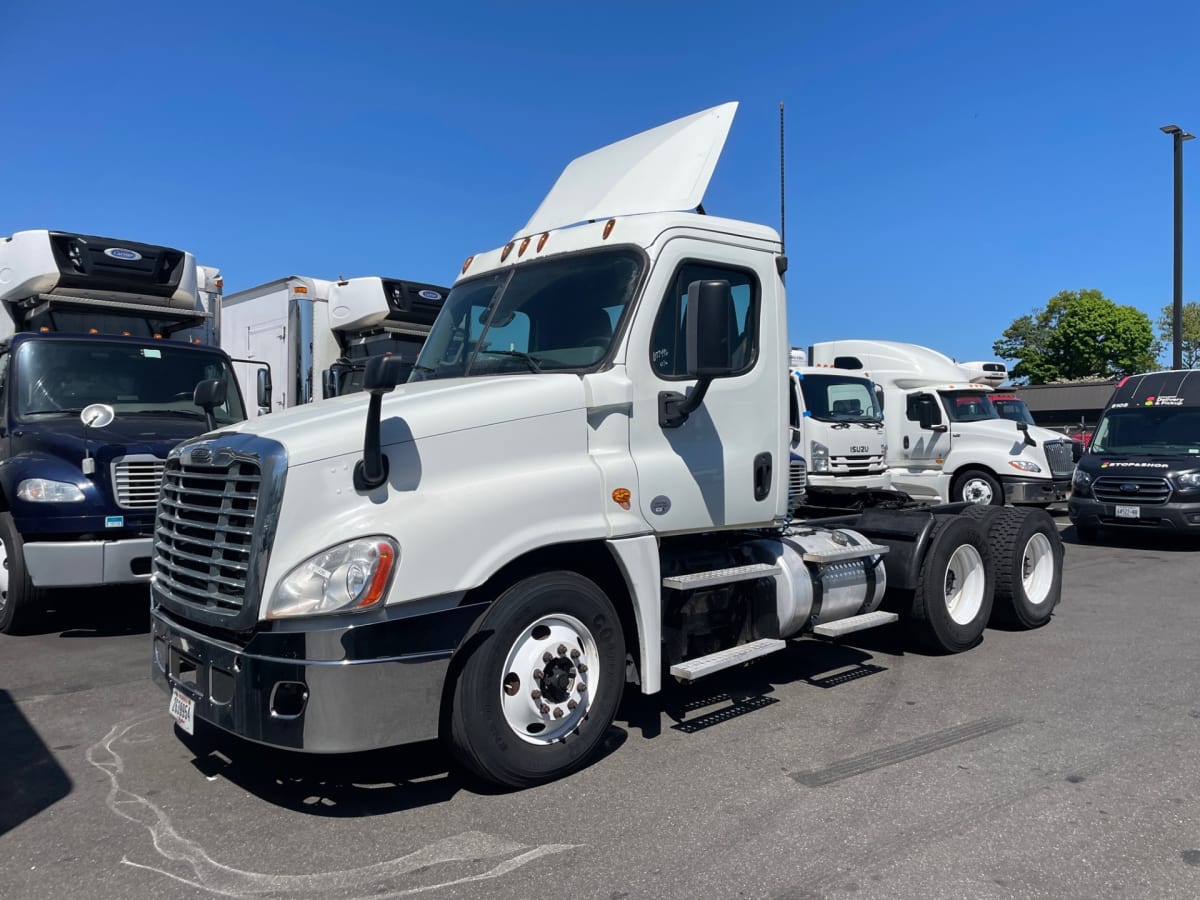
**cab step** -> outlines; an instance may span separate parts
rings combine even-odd
[[[786,640],[766,638],[723,650],[674,665],[670,669],[670,674],[680,680],[691,681],[719,671],[739,665],[785,648]]]
[[[818,635],[831,638],[888,624],[898,621],[899,616],[896,612],[876,611],[833,621],[815,626],[812,631]]]
[[[827,564],[875,555],[884,555],[891,549],[884,545],[864,544],[827,552],[807,552],[803,554],[804,561],[815,564]]]
[[[662,579],[662,587],[675,590],[690,590],[774,576],[781,571],[778,565],[758,563],[747,565],[667,577]]]

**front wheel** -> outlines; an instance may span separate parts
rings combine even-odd
[[[952,489],[952,500],[957,501],[964,501],[980,505],[1004,506],[1004,492],[997,479],[990,473],[980,469],[973,469],[962,473],[955,478]]]
[[[467,642],[451,700],[448,741],[457,760],[476,774],[503,787],[523,788],[560,778],[583,766],[599,745],[614,718],[624,685],[624,638],[618,615],[609,599],[593,582],[573,572],[555,571],[526,578],[505,591],[485,613],[473,638]]]
[[[991,615],[994,598],[994,574],[989,545],[978,523],[969,517],[961,515],[940,515],[935,517],[935,527],[917,580],[909,624],[917,640],[928,649],[938,652],[956,653],[970,648],[980,639]]]
[[[25,565],[22,539],[10,512],[2,512],[0,516],[0,633],[16,634],[28,629],[35,621],[42,610],[44,591],[35,587]]]

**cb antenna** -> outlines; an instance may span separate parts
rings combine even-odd
[[[787,269],[786,244],[785,188],[784,147],[784,102],[779,103],[779,136],[780,144],[779,148],[780,164],[780,226],[781,248],[780,255],[777,259],[777,268],[782,279]]]

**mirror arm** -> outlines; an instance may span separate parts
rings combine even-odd
[[[686,396],[677,392],[659,392],[659,423],[661,428],[676,428],[684,424],[688,418],[701,404],[713,379],[712,376],[700,376],[691,392]]]

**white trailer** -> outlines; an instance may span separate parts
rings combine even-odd
[[[993,611],[1029,628],[1047,623],[1061,592],[1062,546],[1056,526],[1045,511],[972,507],[868,511],[827,524],[788,520],[791,385],[781,242],[773,228],[697,212],[737,107],[728,103],[619,142],[571,162],[529,222],[501,247],[468,257],[405,384],[402,360],[374,357],[366,367],[365,392],[274,415],[177,447],[168,469],[185,487],[187,520],[160,527],[152,593],[152,672],[182,730],[221,729],[264,744],[317,753],[365,749],[441,737],[460,764],[497,783],[520,787],[559,777],[587,763],[605,738],[628,680],[655,695],[666,677],[691,681],[784,648],[788,639],[814,633],[829,638],[904,618],[916,640],[941,651],[962,651],[978,643]],[[198,471],[225,477],[189,494],[189,476]],[[246,506],[227,512],[224,496],[246,497]]]
[[[818,364],[866,371],[883,389],[889,468],[893,487],[917,499],[933,502],[965,501],[987,505],[1016,504],[1045,505],[1067,499],[1074,462],[1073,444],[1061,435],[1035,425],[1000,418],[989,401],[993,386],[970,381],[972,374],[944,354],[920,345],[889,341],[856,339],[819,342],[810,348],[811,360]]]
[[[250,417],[361,390],[363,366],[372,355],[391,354],[412,365],[447,292],[445,287],[378,277],[327,280],[303,276],[289,276],[228,295],[222,303],[221,346],[237,360],[238,377],[246,393],[256,396],[258,373],[265,366],[270,375],[269,402],[252,409]]]

